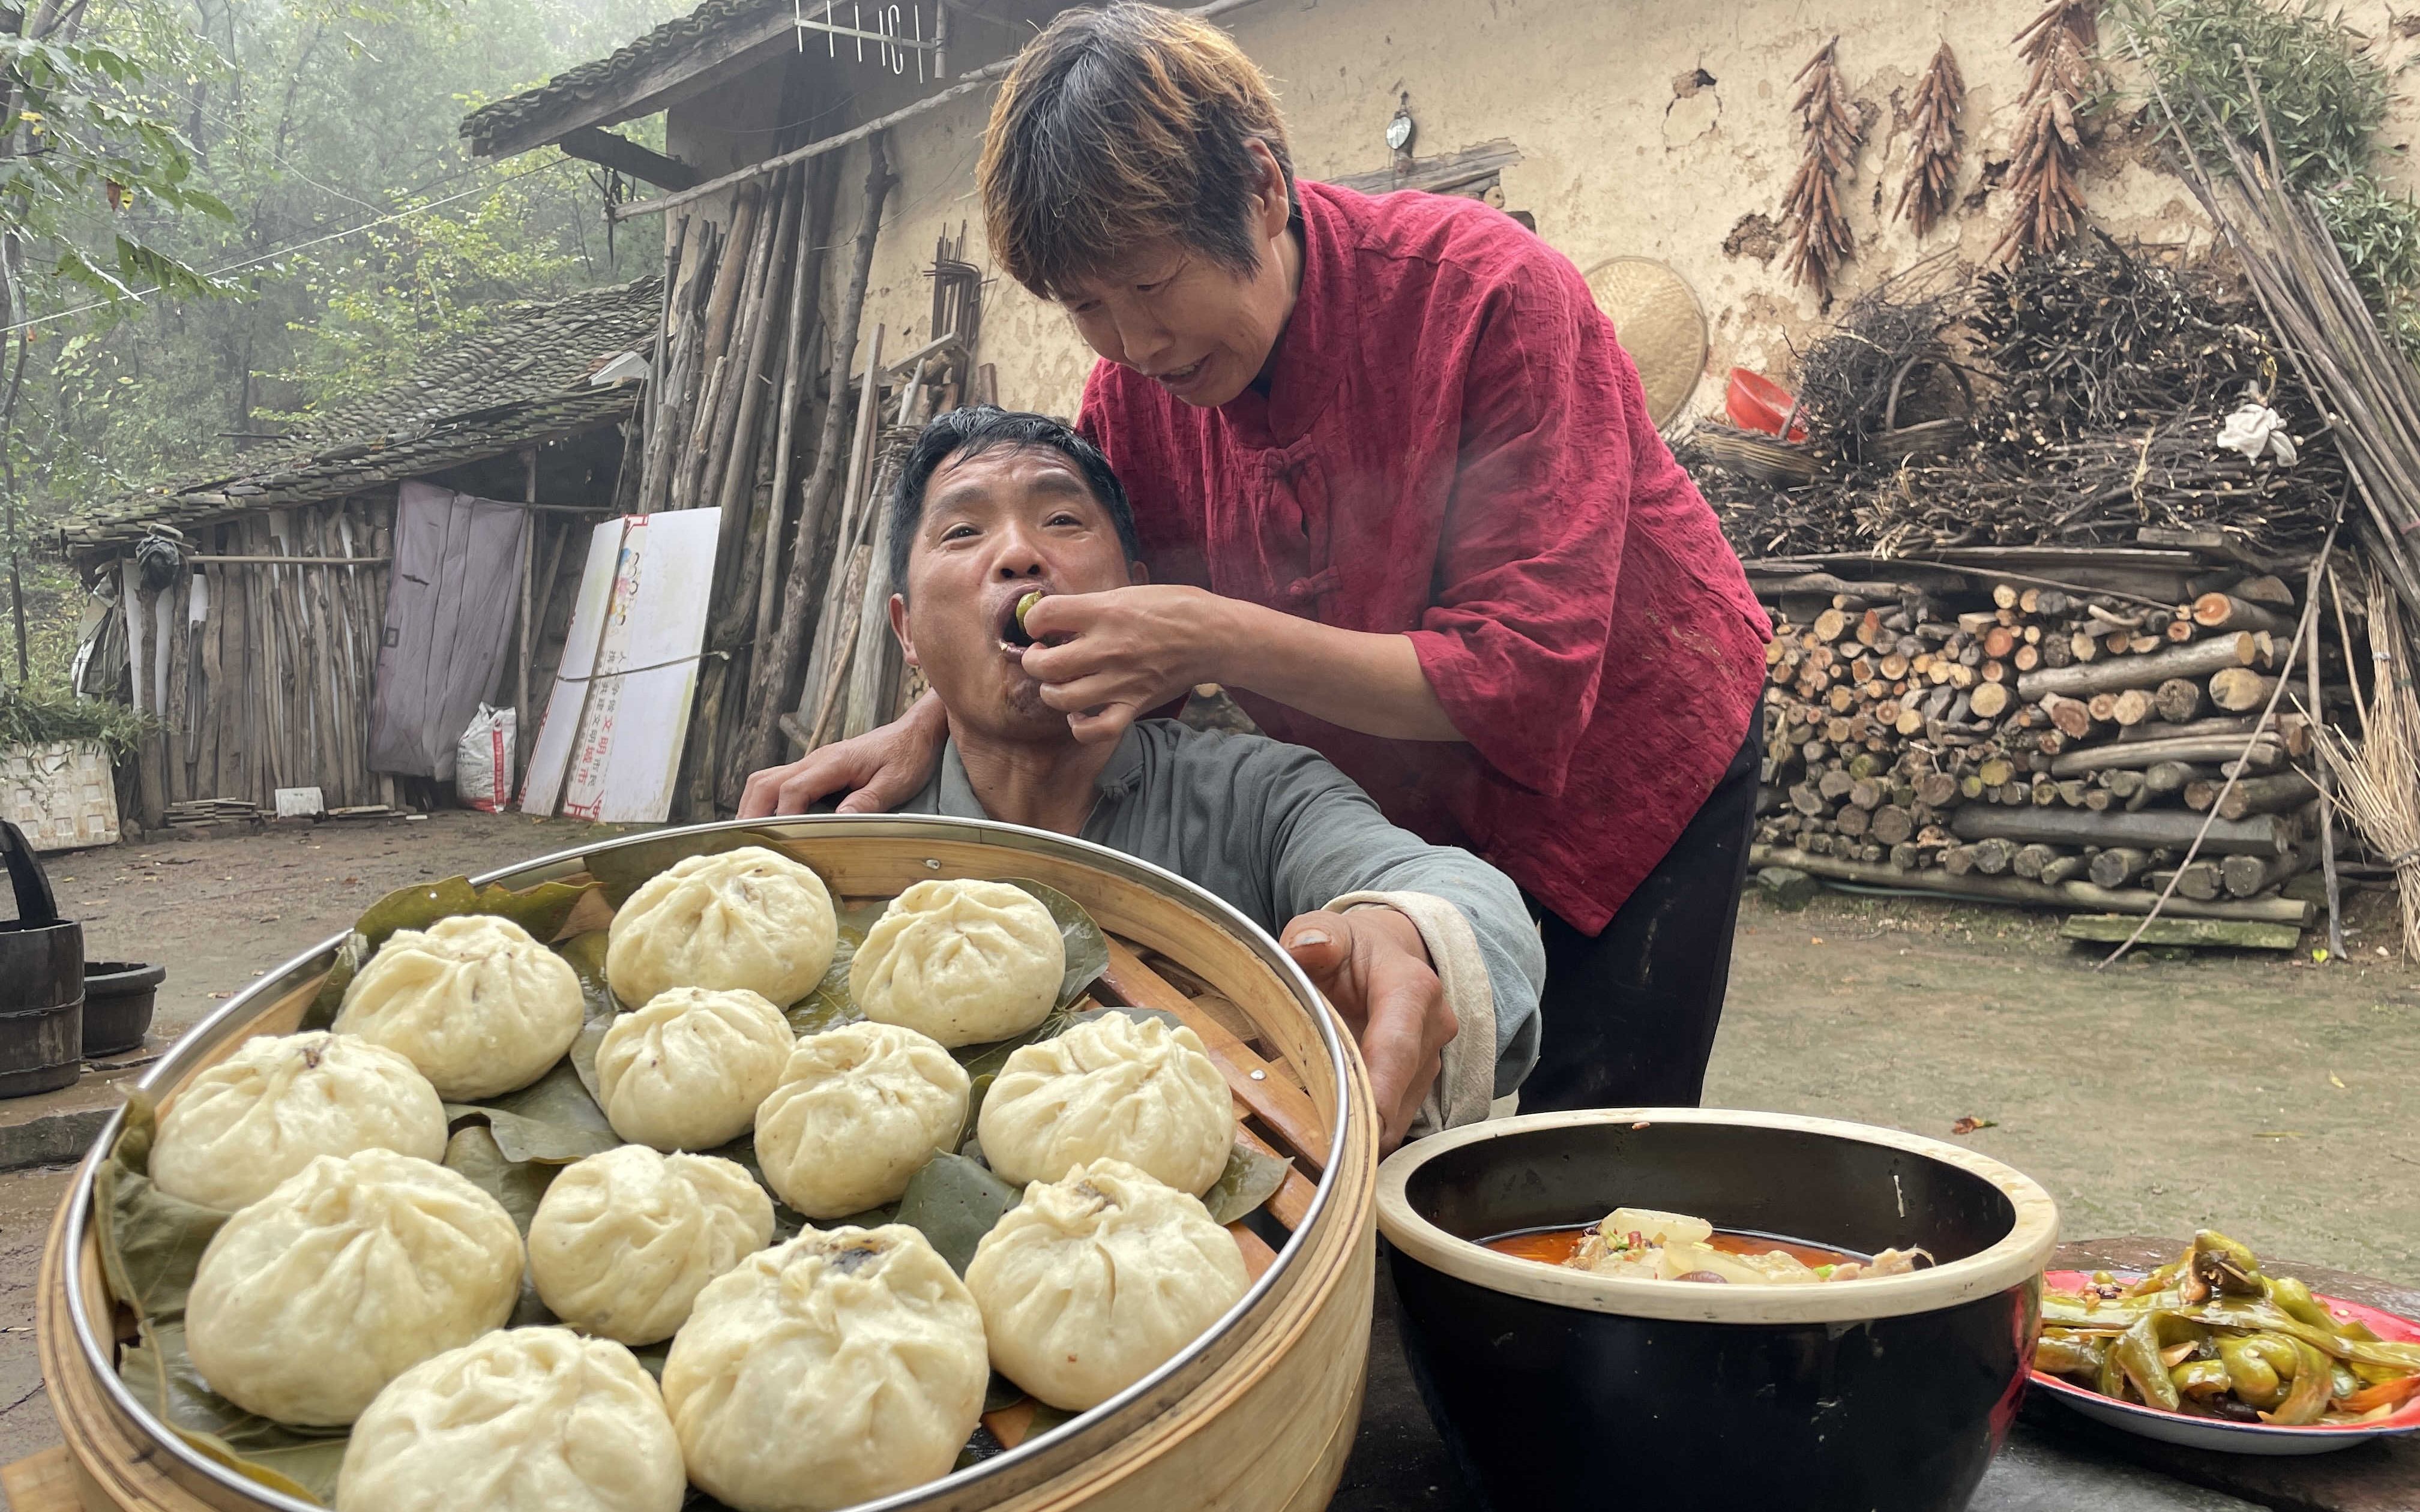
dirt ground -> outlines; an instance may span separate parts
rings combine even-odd
[[[2109,948],[2071,948],[2057,939],[2055,917],[1829,893],[1801,913],[1778,912],[1753,895],[1744,905],[1728,1002],[1706,1091],[1709,1104],[1791,1110],[1885,1124],[1942,1137],[1969,1116],[1994,1123],[1962,1139],[2040,1180],[2058,1202],[2067,1237],[2186,1233],[2217,1227],[2256,1247],[2411,1285],[2420,1281],[2420,974],[2372,954],[2380,924],[2350,940],[2350,958],[2325,965],[2258,952],[2205,952],[2172,960],[2134,957],[2097,972]]]
[[[2040,916],[1832,893],[1792,914],[1752,896],[1744,906],[1727,1011],[1707,1085],[1709,1104],[1798,1111],[1891,1125],[1946,1137],[1962,1117],[1992,1120],[1965,1141],[2036,1176],[2058,1200],[2069,1237],[2226,1228],[2253,1246],[2420,1285],[2420,974],[2372,955],[2375,922],[2349,960],[2328,964],[2234,953],[2131,960],[2103,973],[2055,937],[2055,920]],[[165,841],[51,858],[62,908],[86,922],[91,957],[165,962],[160,1025],[174,1033],[268,969],[338,932],[377,896],[417,880],[478,872],[578,845],[612,831],[572,823],[450,812],[417,821]],[[0,1462],[54,1441],[33,1358],[32,1291],[42,1227],[67,1180],[64,1169],[0,1175]]]

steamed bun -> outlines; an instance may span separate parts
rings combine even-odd
[[[622,1138],[662,1149],[711,1149],[746,1134],[752,1126],[757,1107],[777,1083],[796,1039],[783,1014],[756,992],[681,987],[661,992],[635,1011],[618,1016],[604,1034],[595,1063],[600,1102],[612,1126]]]
[[[1012,1183],[1057,1180],[1072,1166],[1105,1157],[1126,1162],[1178,1190],[1197,1196],[1209,1190],[1224,1171],[1234,1139],[1233,1107],[1226,1083],[1193,1029],[1112,1011],[1088,1018],[1055,1038],[1013,1051],[983,1103],[977,1132],[984,1154],[996,1172]]]
[[[756,1112],[754,1146],[766,1180],[783,1202],[811,1219],[827,1219],[857,1213],[899,1197],[912,1175],[938,1152],[954,1149],[967,1116],[970,1088],[970,1075],[940,1045],[911,1028],[861,1022],[799,1039],[776,1086]]]
[[[1004,1375],[1043,1401],[1066,1411],[1083,1411],[1109,1399],[1191,1344],[1246,1292],[1249,1277],[1236,1242],[1192,1196],[1174,1190],[1129,1165],[1105,1158],[1069,1171],[1061,1181],[1030,1184],[1021,1201],[983,1238],[964,1278],[983,1315],[991,1360]]]
[[[837,917],[824,882],[811,868],[764,847],[752,846],[712,855],[689,856],[644,883],[616,912],[608,934],[607,977],[616,995],[626,1004],[643,1005],[674,986],[752,991],[782,1008],[802,999],[820,982],[830,966],[837,946]]]
[[[473,1101],[528,1087],[564,1057],[582,1026],[584,1005],[580,980],[570,964],[511,920],[493,915],[463,915],[440,919],[425,931],[397,930],[349,984],[333,1027],[406,1056],[448,1101]]]
[[[672,1347],[662,1372],[662,1390],[692,1483],[739,1512],[821,1512],[883,1497],[947,1474],[980,1417],[989,1375],[982,1319],[966,1287],[919,1231],[888,1224],[872,1229],[808,1230],[783,1245],[755,1255],[707,1287]]]
[[[364,1039],[309,1032],[255,1038],[185,1085],[162,1117],[150,1164],[150,1177],[163,1193],[209,1207],[231,1211],[256,1201],[319,1155],[346,1156],[363,1149],[382,1148],[433,1162],[442,1158],[448,1123],[436,1089],[404,1056]]]
[[[418,1363],[503,1325],[518,1301],[523,1268],[522,1245],[513,1220],[497,1200],[446,1166],[373,1148],[343,1157],[322,1156],[222,1226],[204,1251],[189,1296],[185,1321],[191,1359],[211,1389],[247,1411],[290,1425],[336,1426],[351,1423],[388,1381]]]
[[[771,1200],[742,1165],[724,1159],[685,1154],[665,1156],[643,1146],[628,1145],[575,1162],[555,1178],[537,1207],[528,1234],[530,1271],[540,1298],[559,1319],[585,1332],[638,1347],[671,1337],[686,1319],[697,1293],[711,1280],[770,1242],[775,1225]]]
[[[1048,910],[1031,894],[1010,884],[975,880],[931,880],[914,884],[891,903],[850,961],[849,995],[868,1018],[915,1029],[947,1047],[995,1041],[1026,1032],[1041,1023],[1055,1002],[1065,968],[1063,938]]]
[[[677,1512],[688,1493],[680,1449],[656,1384],[625,1347],[551,1326],[496,1332],[412,1366],[385,1387],[355,1424],[341,1462],[336,1501],[348,1512]]]

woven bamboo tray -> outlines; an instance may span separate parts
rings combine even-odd
[[[1165,872],[1089,843],[1008,825],[938,818],[829,816],[661,832],[545,858],[477,879],[518,887],[581,875],[588,856],[618,846],[743,827],[815,867],[842,898],[887,898],[931,877],[1028,875],[1077,898],[1111,937],[1111,966],[1092,992],[1096,1001],[1172,1011],[1198,1031],[1233,1089],[1245,1133],[1295,1160],[1295,1172],[1264,1209],[1281,1245],[1234,1225],[1256,1280],[1235,1310],[1187,1350],[1110,1402],[965,1472],[865,1506],[890,1512],[1164,1512],[1172,1507],[1285,1512],[1326,1506],[1355,1437],[1364,1385],[1373,1276],[1375,1123],[1364,1070],[1344,1031],[1300,972],[1264,933],[1213,896]],[[8,1467],[10,1489],[40,1496],[40,1512],[81,1506],[86,1512],[295,1512],[307,1506],[215,1465],[156,1425],[118,1382],[114,1354],[132,1324],[107,1298],[89,1217],[96,1169],[117,1132],[114,1121],[85,1164],[53,1224],[39,1285],[39,1353],[67,1451]],[[336,939],[270,975],[178,1041],[142,1085],[163,1102],[194,1074],[256,1034],[292,1031],[328,970]]]

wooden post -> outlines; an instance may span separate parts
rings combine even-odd
[[[807,323],[822,283],[823,243],[830,223],[836,175],[829,171],[828,160],[818,160],[803,206],[794,260],[778,421],[771,517],[761,549],[753,638],[759,660],[767,655],[775,626],[777,579],[787,499],[793,473],[796,427],[807,386],[808,361],[820,332]]]
[[[722,410],[722,396],[736,365],[730,349],[732,331],[744,285],[749,282],[753,267],[753,239],[764,199],[763,186],[752,185],[737,199],[706,316],[699,358],[704,366],[698,406],[689,424],[687,448],[675,457],[671,509],[681,510],[711,501],[703,498],[715,461],[717,424]]]
[[[854,561],[850,554],[865,544],[861,539],[865,516],[861,497],[873,436],[878,427],[880,359],[887,328],[877,322],[870,343],[867,364],[861,383],[836,540],[833,565]],[[835,669],[845,665],[854,640],[841,640],[842,625],[854,623],[857,599],[846,591],[833,592],[837,577],[827,583],[827,594],[817,610],[818,616],[797,713],[802,720],[812,711],[811,701]]]
[[[2327,928],[2327,949],[2331,959],[2343,959],[2345,949],[2341,925],[2340,884],[2334,847],[2333,820],[2335,783],[2328,761],[2313,762],[2318,784],[2320,859],[2322,863]],[[2317,612],[2320,577],[2325,556],[2314,560],[2307,576],[2304,603],[2312,625],[2306,661],[2308,713],[2313,721],[2326,718],[2321,699],[2320,665]]]
[[[525,766],[530,744],[531,684],[535,656],[533,600],[535,537],[539,520],[535,511],[523,516],[519,595],[519,650],[516,689],[515,757],[513,777],[516,781]],[[534,504],[537,500],[538,451],[534,445],[524,450],[525,501]]]

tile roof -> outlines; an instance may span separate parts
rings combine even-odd
[[[400,384],[324,412],[301,438],[241,455],[238,471],[154,486],[72,517],[60,531],[63,550],[84,556],[111,544],[136,540],[152,525],[195,526],[249,510],[317,501],[473,462],[617,421],[629,411],[639,390],[635,378],[596,387],[587,378],[614,354],[651,348],[660,308],[662,281],[655,275],[631,284],[581,292],[554,301],[504,304],[478,332],[422,360]]]
[[[488,155],[491,141],[532,116],[570,102],[614,93],[644,69],[688,51],[734,25],[787,4],[790,0],[707,0],[687,14],[668,21],[605,57],[577,66],[538,87],[493,102],[470,115],[460,123],[459,133],[470,142],[473,154]]]

